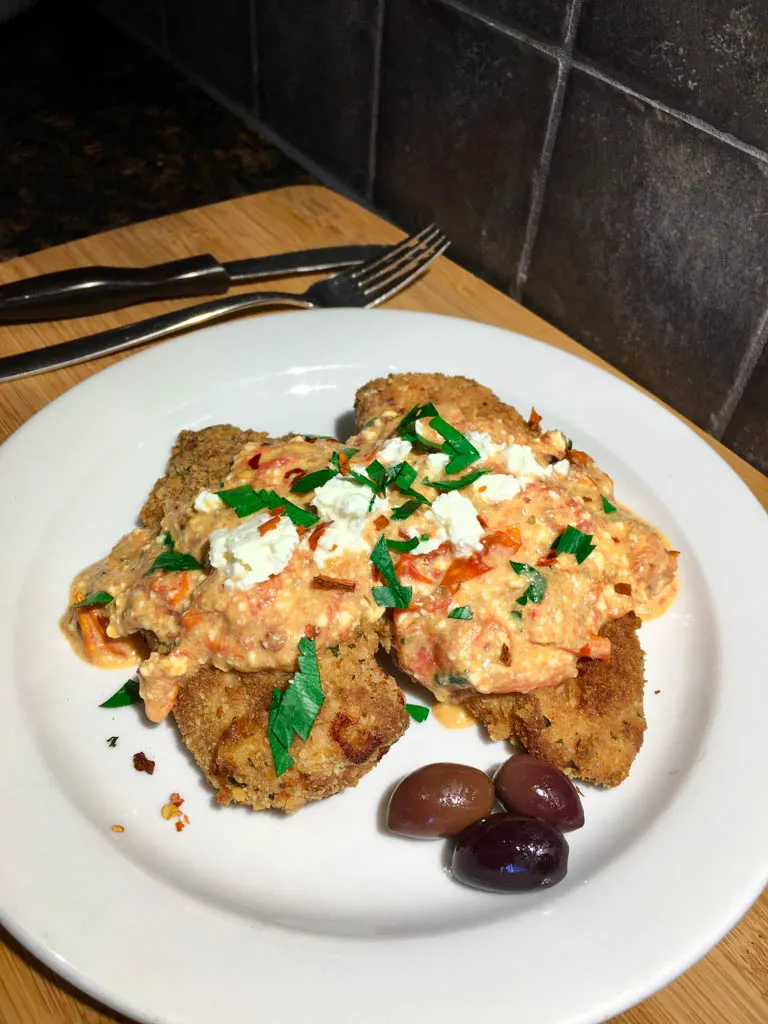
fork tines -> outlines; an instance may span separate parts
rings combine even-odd
[[[356,270],[352,275],[363,292],[368,295],[386,290],[386,296],[397,290],[404,280],[408,280],[420,274],[440,255],[449,247],[449,241],[436,225],[432,224],[404,240],[384,255]]]

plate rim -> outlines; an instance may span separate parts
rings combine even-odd
[[[430,313],[383,310],[367,311],[313,311],[312,316],[353,320],[360,317],[423,318],[461,324],[461,330],[492,332],[525,345],[543,346],[559,359],[564,358],[611,382],[610,386],[626,390],[646,402],[701,446],[699,454],[730,474],[730,485],[741,484],[736,490],[742,502],[748,495],[756,510],[763,512],[762,507],[744,482],[713,448],[675,414],[651,396],[604,369],[573,354],[524,335],[491,325]],[[768,863],[764,863],[761,876],[756,875],[731,901],[733,913],[711,930],[711,934],[698,945],[694,944],[681,959],[667,965],[668,971],[658,971],[651,986],[641,983],[635,993],[624,992],[630,1001],[619,1000],[613,1004],[595,1008],[600,1013],[618,1013],[654,992],[684,971],[727,933],[759,895],[768,877]],[[142,1007],[116,1001],[114,993],[103,990],[96,980],[83,977],[73,965],[61,960],[56,952],[35,939],[24,927],[22,921],[8,920],[3,912],[2,920],[11,934],[44,963],[101,1002],[144,1020],[161,1022],[172,1021],[172,1017],[160,1017]],[[161,348],[153,347],[108,367],[63,393],[18,428],[0,447],[0,480],[9,450],[25,444],[26,429],[57,416],[56,410],[82,398],[87,389],[104,390],[104,380],[117,381],[130,370],[125,369],[129,364],[136,367],[140,361],[155,361]],[[167,350],[172,346],[179,350],[192,339],[217,333],[236,335],[243,324],[232,322],[193,332],[163,346]],[[582,1014],[562,1019],[564,1024],[582,1024],[600,1019],[588,1011],[588,1015]],[[280,321],[294,320],[308,313],[282,314]]]

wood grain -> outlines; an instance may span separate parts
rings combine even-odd
[[[396,240],[401,233],[377,217],[323,188],[306,186],[259,194],[139,224],[38,253],[0,265],[0,278],[3,282],[58,269],[101,263],[133,266],[207,252],[225,260],[322,245]],[[660,993],[614,1019],[614,1024],[764,1024],[768,1019],[768,893],[764,893],[748,914],[706,957]],[[527,334],[597,364],[617,376],[622,375],[550,325],[446,259],[441,259],[429,274],[390,304],[397,308],[435,312],[487,323]],[[130,1024],[127,1019],[94,1003],[33,958],[9,935],[0,947],[0,1024]],[[63,392],[127,353],[0,386],[0,441],[4,440],[33,414]],[[47,324],[0,327],[0,355],[25,350],[104,329],[188,304],[188,300],[153,304],[88,318]],[[693,428],[728,462],[768,510],[768,479],[701,431]],[[294,279],[276,283],[276,287],[300,291],[310,282]]]

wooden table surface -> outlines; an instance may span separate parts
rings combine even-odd
[[[48,250],[0,265],[0,282],[64,268],[92,264],[139,265],[208,252],[223,260],[324,245],[396,240],[401,234],[377,217],[324,188],[309,186],[259,194],[139,224]],[[768,1019],[768,891],[734,929],[707,956],[657,995],[614,1019],[614,1024],[765,1024]],[[392,307],[446,314],[492,324],[524,333],[582,357],[620,376],[615,370],[550,325],[444,258],[423,279],[391,303]],[[14,939],[0,931],[0,1024],[104,1024],[127,1019],[106,1009],[73,988],[23,950]],[[0,386],[0,442],[52,399],[127,353]],[[160,303],[79,320],[0,328],[0,354],[8,354],[90,333],[189,303]],[[768,479],[706,435],[697,431],[723,456],[768,509]],[[292,279],[275,286],[299,291],[309,282]]]

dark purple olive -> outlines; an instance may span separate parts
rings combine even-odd
[[[387,815],[387,826],[393,832],[413,838],[435,838],[456,835],[473,822],[491,813],[495,800],[494,782],[484,772],[466,765],[451,763],[434,763],[416,770],[401,781],[390,798]]]
[[[508,813],[498,813],[471,824],[457,838],[452,860],[453,876],[465,885],[496,892],[524,892],[555,885],[564,877],[567,871],[569,847],[566,839],[554,826],[541,820]]]
[[[580,798],[571,780],[555,767],[542,760],[527,754],[519,754],[506,761],[495,775],[496,792],[499,800],[508,811],[541,819],[554,825],[564,833],[582,827],[584,823],[584,813]]]

